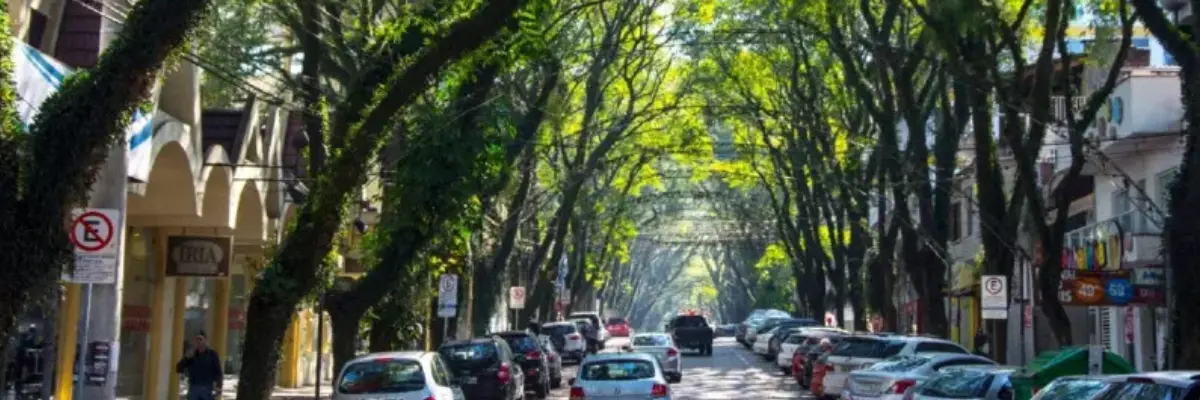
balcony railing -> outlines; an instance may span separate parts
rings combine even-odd
[[[1068,122],[1067,117],[1068,107],[1077,114],[1082,108],[1088,99],[1084,96],[1074,96],[1069,98],[1065,96],[1052,96],[1051,102],[1052,104],[1052,118],[1054,123],[1059,124],[1064,124]]]
[[[1121,228],[1121,232],[1136,235],[1156,235],[1161,233],[1161,227],[1158,221],[1150,218],[1141,210],[1133,210],[1102,221],[1067,232],[1064,238],[1064,248],[1073,248],[1081,246],[1089,242],[1101,239],[1116,234],[1114,222]]]

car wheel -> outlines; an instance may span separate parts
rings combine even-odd
[[[786,367],[779,367],[779,368],[783,375],[788,376],[792,375],[791,374],[791,372],[790,368]]]
[[[557,389],[561,387],[562,385],[562,378],[563,377],[559,376],[554,378],[551,383],[551,388],[553,389]]]
[[[539,399],[545,399],[549,395],[550,389],[550,384],[549,380],[539,385],[535,392],[536,398]]]

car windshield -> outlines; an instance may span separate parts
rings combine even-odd
[[[891,372],[907,372],[920,367],[930,362],[930,358],[918,356],[911,356],[909,357],[892,357],[874,364],[866,370],[868,371]]]
[[[672,324],[672,326],[677,328],[681,327],[685,328],[690,327],[702,327],[707,325],[703,317],[699,316],[677,316]]]
[[[1032,400],[1086,400],[1092,398],[1110,386],[1108,383],[1096,379],[1080,378],[1069,378],[1065,379],[1057,379],[1037,393]]]
[[[607,322],[608,325],[614,325],[625,324],[626,322],[624,318],[614,317],[613,318],[609,318]]]
[[[494,363],[497,359],[497,355],[495,346],[487,343],[462,343],[460,344],[452,344],[444,346],[438,350],[445,361],[453,367],[468,368],[478,367]]]
[[[965,399],[982,397],[986,392],[994,375],[989,372],[976,370],[957,370],[944,373],[933,378],[922,385],[919,394],[926,396],[948,399]]]
[[[634,380],[654,378],[655,374],[655,367],[651,362],[643,360],[606,360],[604,361],[592,362],[584,364],[580,369],[579,376],[581,380],[593,381]]]
[[[550,325],[542,326],[542,333],[547,335],[554,336],[564,336],[571,333],[575,333],[579,330],[575,325],[571,324],[554,324]]]
[[[636,336],[633,340],[633,346],[671,346],[670,339],[664,335],[648,335],[646,336]]]
[[[831,354],[833,356],[863,358],[861,357],[872,358],[879,357],[880,351],[885,344],[883,340],[865,337],[852,337],[844,339],[837,344]]]
[[[378,359],[367,361],[357,362],[346,367],[338,383],[338,391],[343,394],[353,395],[362,394],[393,393],[401,393],[421,390],[425,388],[424,374],[419,363],[413,360]]]

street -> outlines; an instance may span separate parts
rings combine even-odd
[[[723,399],[810,399],[814,397],[801,389],[790,379],[783,378],[777,367],[771,365],[740,345],[731,338],[718,338],[714,344],[712,357],[699,356],[689,352],[684,352],[684,374],[682,382],[671,385],[674,399],[694,400]],[[560,389],[554,390],[550,399],[565,400],[569,398],[569,386],[565,385],[565,380],[575,375],[575,365],[564,366],[564,384]],[[613,351],[628,342],[626,338],[616,338],[609,341],[606,351]]]

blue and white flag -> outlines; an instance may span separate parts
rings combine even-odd
[[[66,77],[74,72],[71,68],[31,47],[23,43],[15,42],[13,48],[14,76],[16,93],[19,103],[17,107],[20,118],[26,127],[32,124],[42,104],[52,95],[58,91]],[[129,147],[126,156],[128,177],[147,182],[151,165],[151,139],[153,135],[152,114],[148,115],[136,110],[130,125],[127,129],[125,138]]]
[[[569,267],[565,253],[560,259],[558,266],[557,277],[557,286],[560,290],[560,291],[566,288],[566,279],[569,272]]]

